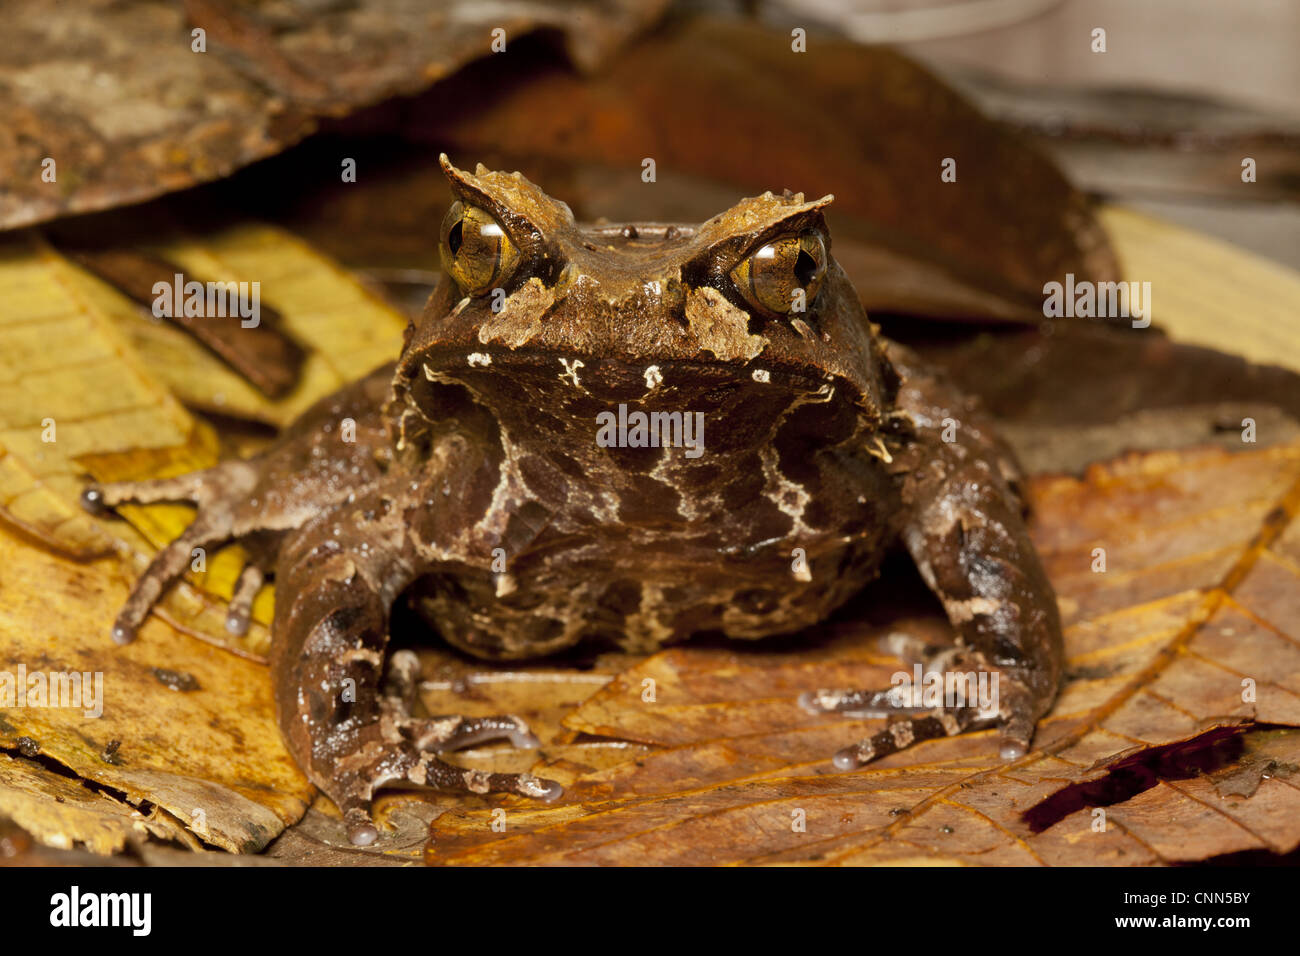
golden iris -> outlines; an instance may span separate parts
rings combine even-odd
[[[492,215],[482,209],[458,201],[451,206],[443,222],[441,232],[441,256],[443,267],[467,295],[479,295],[501,284],[513,270],[519,258],[519,252],[506,231]]]
[[[804,234],[781,237],[765,244],[732,269],[731,278],[745,299],[760,310],[781,315],[800,312],[809,308],[825,278],[828,254],[821,234],[810,232]]]

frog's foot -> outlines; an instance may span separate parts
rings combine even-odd
[[[88,512],[99,514],[124,503],[148,504],[166,501],[186,501],[199,506],[196,518],[180,535],[159,551],[136,582],[112,629],[113,640],[121,645],[131,642],[151,609],[167,588],[184,573],[194,559],[196,550],[217,546],[246,531],[249,524],[247,510],[239,506],[256,483],[257,473],[246,461],[232,461],[209,469],[171,478],[89,485],[82,492],[81,503]],[[246,569],[236,588],[233,625],[229,618],[226,626],[236,633],[239,626],[247,629],[247,610],[265,575],[260,569],[254,573]]]
[[[523,720],[512,715],[500,715],[484,717],[466,717],[458,715],[446,715],[414,718],[411,714],[416,702],[420,672],[418,656],[410,650],[402,649],[390,653],[381,690],[381,708],[384,715],[417,750],[443,752],[460,749],[495,740],[507,740],[517,749],[537,749],[541,745]]]
[[[559,798],[564,790],[558,783],[527,773],[496,773],[458,767],[443,761],[437,753],[459,746],[507,737],[513,741],[523,725],[515,717],[430,719],[420,735],[430,743],[424,748],[415,739],[394,741],[372,740],[336,761],[332,776],[322,787],[343,813],[348,838],[354,845],[363,846],[374,844],[380,835],[370,813],[373,796],[381,787],[394,786],[481,794],[509,793],[550,802]]]
[[[930,698],[926,685],[916,686],[910,673],[902,672],[909,679],[881,689],[825,689],[801,694],[799,705],[811,713],[839,713],[856,717],[886,717],[890,722],[886,728],[863,740],[836,753],[832,761],[838,769],[849,770],[922,741],[959,734],[997,719],[1000,715],[993,702],[981,709],[978,700],[959,699],[942,703]],[[898,654],[910,663],[921,664],[924,679],[933,677],[939,689],[952,684],[944,675],[962,671],[970,660],[963,648],[926,646],[904,635],[893,634],[882,639],[882,648]],[[971,684],[955,684],[954,688],[973,695],[978,686],[978,680]]]
[[[228,633],[241,637],[247,634],[250,626],[252,605],[266,578],[266,571],[260,564],[250,561],[245,566],[236,582],[232,596],[228,605],[225,626]]]
[[[852,770],[883,756],[897,752],[922,741],[960,734],[977,724],[977,712],[972,708],[935,708],[923,715],[909,716],[893,720],[882,730],[858,743],[842,749],[834,755],[833,762],[837,769]]]
[[[892,686],[884,689],[866,690],[840,689],[821,689],[801,694],[798,700],[800,707],[810,713],[842,713],[856,717],[890,717],[903,714],[928,712],[929,708],[913,704],[913,691],[907,686]]]
[[[241,637],[247,634],[250,626],[252,607],[254,600],[269,576],[273,571],[276,553],[276,540],[272,537],[253,535],[242,539],[241,543],[247,554],[247,560],[235,584],[231,598],[228,604],[225,625],[227,632],[234,636]]]
[[[839,713],[859,718],[884,717],[891,721],[885,729],[835,754],[834,765],[841,770],[854,769],[875,759],[927,740],[997,725],[1000,731],[1000,758],[1013,761],[1027,754],[1037,724],[1031,695],[1014,675],[1003,671],[993,672],[994,681],[981,681],[982,674],[958,673],[955,664],[972,660],[954,648],[927,657],[926,675],[942,676],[943,682],[934,689],[951,687],[955,698],[937,706],[926,689],[905,683],[874,690],[825,689],[801,694],[798,704],[811,713]]]
[[[799,698],[799,706],[811,713],[839,712],[857,717],[892,717],[902,714],[925,714],[934,709],[935,704],[924,701],[923,686],[914,686],[911,665],[920,665],[923,679],[932,675],[941,681],[945,673],[964,670],[968,657],[963,649],[952,645],[932,645],[904,632],[890,632],[877,639],[881,650],[902,658],[910,669],[895,676],[895,683],[889,688],[865,690],[853,689],[824,689],[803,693]]]
[[[837,769],[851,770],[880,757],[899,751],[921,741],[959,734],[997,718],[995,714],[966,706],[938,707],[921,705],[919,688],[895,685],[885,689],[867,690],[821,690],[801,694],[799,705],[811,713],[841,713],[857,717],[887,717],[891,720],[886,728],[854,745],[842,749],[834,755],[833,762]]]
[[[496,740],[508,740],[516,749],[538,749],[541,742],[532,734],[524,721],[511,715],[500,715],[488,717],[464,717],[457,714],[437,717],[409,719],[402,728],[403,735],[409,735],[416,749],[441,753]]]

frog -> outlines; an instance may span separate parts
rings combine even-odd
[[[563,787],[538,775],[467,769],[442,759],[450,752],[490,741],[537,749],[539,740],[519,716],[425,715],[418,707],[419,661],[410,649],[389,651],[394,607],[403,605],[462,653],[494,662],[542,658],[591,641],[645,654],[704,633],[745,640],[800,633],[832,616],[880,575],[885,555],[904,548],[951,622],[951,640],[937,644],[894,634],[892,650],[927,674],[996,674],[995,699],[925,700],[893,683],[889,688],[807,688],[798,702],[812,713],[886,717],[885,727],[833,754],[831,767],[850,771],[925,740],[994,727],[1001,761],[1022,759],[1058,690],[1064,665],[1055,594],[1029,534],[1023,474],[986,412],[869,319],[832,250],[825,210],[833,200],[785,191],[747,198],[701,224],[578,222],[569,207],[517,172],[459,169],[443,154],[439,160],[454,199],[440,229],[441,278],[394,360],[314,404],[265,451],[181,476],[86,485],[82,505],[101,516],[122,503],[189,502],[196,517],[141,573],[111,629],[117,643],[132,641],[161,595],[188,569],[192,550],[240,542],[249,556],[228,604],[227,628],[245,634],[254,596],[274,578],[269,668],[278,726],[304,774],[338,806],[349,841],[367,847],[382,838],[372,812],[377,791],[396,786],[559,800]]]

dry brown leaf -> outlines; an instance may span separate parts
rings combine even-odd
[[[925,743],[848,774],[832,772],[828,755],[877,723],[805,715],[795,702],[800,691],[821,686],[881,686],[900,665],[876,650],[878,637],[893,630],[936,627],[935,619],[843,628],[827,643],[784,652],[680,647],[650,657],[612,680],[564,721],[573,731],[656,746],[655,752],[577,777],[560,805],[546,806],[510,799],[466,805],[435,820],[429,861],[452,864],[830,862],[846,863],[1131,864],[1193,860],[1252,849],[1285,853],[1300,845],[1300,780],[1291,778],[1300,750],[1300,732],[1265,726],[1300,727],[1300,644],[1293,632],[1300,608],[1300,445],[1234,454],[1217,449],[1136,455],[1091,468],[1083,479],[1046,477],[1033,483],[1037,541],[1059,593],[1066,630],[1068,679],[1030,754],[1010,766],[997,761],[992,731]],[[490,813],[494,805],[507,807],[507,831],[493,832]],[[1106,549],[1106,572],[1093,572],[1096,547]],[[645,679],[655,680],[656,702],[641,700]],[[1244,679],[1254,681],[1255,700],[1243,701]],[[1256,786],[1252,796],[1241,795],[1243,772]],[[1093,829],[1098,806],[1105,812],[1105,831]],[[791,825],[802,814],[806,831]]]
[[[967,393],[979,397],[997,419],[999,430],[1030,474],[1048,471],[1080,472],[1088,464],[1134,450],[1170,449],[1212,442],[1240,449],[1243,426],[1252,421],[1261,445],[1295,441],[1300,435],[1300,326],[1294,319],[1295,303],[1300,301],[1300,275],[1203,235],[1108,204],[1099,213],[1122,259],[1124,281],[1151,282],[1154,327],[1138,329],[1065,319],[1028,330],[986,331],[973,336],[927,338],[925,328],[915,321],[883,318],[885,333],[916,348]]]
[[[239,323],[230,322],[223,309],[213,311],[221,314],[207,316],[186,314],[184,309],[164,310],[163,318],[187,332],[271,399],[281,398],[298,384],[303,356],[303,349],[280,329],[280,316],[274,308],[260,300],[260,286],[246,285],[251,300],[253,290],[258,290],[258,322],[249,322],[243,314]],[[120,243],[109,249],[61,249],[74,261],[120,290],[152,315],[158,299],[157,288],[174,289],[183,270],[180,264],[148,255]],[[180,282],[193,281],[205,286],[209,279],[191,274],[182,276]]]
[[[111,561],[79,565],[0,532],[0,563],[4,600],[0,602],[0,632],[8,672],[17,683],[35,673],[102,674],[102,716],[87,716],[87,707],[4,706],[0,730],[0,747],[16,752],[35,751],[82,778],[123,794],[133,804],[159,806],[206,842],[232,851],[256,851],[304,812],[313,792],[280,741],[265,669],[151,618],[134,644],[119,648],[107,637],[111,620],[127,595],[127,581]],[[161,667],[192,677],[197,689],[174,691],[154,670]],[[84,828],[69,829],[68,839],[84,839]],[[120,742],[110,762],[104,754],[114,740]],[[92,849],[104,846],[102,838],[85,840]]]
[[[430,5],[420,0],[374,0],[311,6],[251,4],[235,0],[137,0],[131,3],[66,4],[42,0],[6,8],[0,50],[0,228],[12,228],[61,215],[121,205],[224,176],[246,164],[279,151],[311,132],[320,117],[341,115],[392,96],[417,92],[471,60],[489,54],[493,28],[505,29],[508,45],[539,28],[562,31],[571,59],[590,68],[661,14],[663,0],[584,0],[578,4],[530,0],[505,7],[464,2]],[[194,28],[206,30],[206,51],[194,51]],[[42,178],[46,159],[56,162],[54,182]]]
[[[103,482],[180,474],[216,463],[218,446],[210,430],[196,422],[177,401],[282,426],[317,399],[396,355],[406,321],[335,265],[283,230],[257,224],[241,224],[204,237],[172,236],[149,249],[190,270],[227,280],[261,282],[264,299],[279,310],[285,330],[310,346],[298,384],[280,400],[269,399],[183,331],[154,320],[119,291],[62,257],[44,242],[24,234],[0,245],[0,297],[7,303],[0,319],[0,521],[70,557],[85,560],[117,551],[125,565],[121,576],[134,579],[157,547],[175,537],[193,515],[187,506],[126,507],[120,511],[130,522],[95,523],[76,503],[87,473]],[[211,599],[228,597],[242,565],[242,551],[232,547],[207,558],[206,570],[190,576],[199,589],[183,585],[169,593],[159,611],[183,629],[259,657],[266,651],[271,603],[269,590],[254,606],[255,626],[244,639],[231,639],[224,629],[224,608]]]
[[[134,578],[152,555],[151,545],[173,538],[189,519],[190,509],[176,506],[124,510],[137,524],[95,522],[77,504],[88,470],[101,481],[185,472],[215,463],[217,447],[211,431],[197,423],[132,353],[104,309],[87,295],[88,277],[36,238],[20,234],[0,242],[0,389],[0,523],[26,539],[79,562],[116,553],[122,579]],[[255,655],[266,648],[267,604],[258,608],[258,623],[243,640],[231,641],[223,629],[224,613],[204,591],[183,584],[168,594],[159,611],[192,633],[205,634]],[[242,564],[237,551],[214,555],[202,577],[203,588],[227,595]]]
[[[588,666],[580,669],[552,661],[492,667],[440,647],[421,650],[422,680],[420,691],[421,702],[430,714],[458,713],[476,717],[509,712],[522,718],[542,743],[541,755],[504,746],[474,748],[447,755],[450,761],[466,766],[505,772],[523,772],[537,763],[539,757],[548,764],[552,778],[564,781],[644,755],[649,748],[624,740],[581,740],[565,724],[566,717],[609,683],[617,674],[625,670],[637,656],[618,653],[603,654]],[[453,794],[439,802],[444,806],[457,806],[460,798]]]
[[[152,835],[164,840],[192,840],[175,819],[166,814],[147,816],[126,802],[90,788],[77,779],[56,773],[29,760],[0,754],[0,811],[47,846],[62,849],[83,845],[95,853],[106,854],[122,851],[128,841]]]
[[[192,424],[185,411],[132,360],[101,316],[85,308],[65,282],[72,269],[42,243],[29,236],[17,236],[0,245],[0,379],[0,504],[11,523],[46,539],[72,556],[87,558],[109,552],[113,540],[75,505],[81,477],[73,456],[102,448],[104,442],[127,441],[146,449],[184,444]],[[106,427],[102,419],[111,414],[115,427]]]

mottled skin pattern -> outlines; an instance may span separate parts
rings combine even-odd
[[[281,728],[300,766],[341,808],[354,843],[378,839],[368,812],[373,791],[387,783],[516,793],[553,800],[560,787],[532,776],[467,772],[440,761],[437,753],[491,738],[536,745],[521,720],[412,716],[415,667],[410,653],[385,656],[389,610],[400,595],[413,603],[451,644],[495,660],[542,656],[595,636],[647,651],[707,630],[745,639],[796,631],[826,617],[876,575],[885,550],[901,540],[946,609],[957,635],[951,648],[901,648],[933,668],[1000,673],[1000,701],[986,713],[965,705],[920,710],[887,691],[814,691],[802,698],[809,709],[883,713],[894,718],[884,731],[835,755],[848,768],[921,740],[992,722],[1001,728],[1003,757],[1022,755],[1056,693],[1063,659],[1055,599],[1024,528],[1014,462],[971,405],[870,325],[848,280],[825,252],[816,277],[810,265],[829,244],[820,201],[789,195],[751,198],[700,226],[585,226],[519,174],[459,171],[443,160],[453,190],[478,219],[444,227],[444,263],[485,267],[485,288],[462,289],[452,265],[396,361],[317,404],[266,453],[185,477],[87,488],[87,506],[183,499],[199,504],[197,521],[145,572],[115,625],[114,637],[129,641],[163,589],[185,570],[192,547],[244,540],[256,555],[231,604],[231,629],[246,627],[248,605],[267,572],[278,582],[271,666]],[[682,447],[604,447],[596,442],[597,417],[624,404],[628,410],[704,413],[703,453],[689,458]],[[747,270],[793,268],[800,248],[798,278],[808,292],[803,310],[772,311],[753,292],[773,289]],[[494,222],[509,240],[490,256],[473,260],[474,239],[492,242]],[[784,237],[795,237],[789,262],[769,252]]]

